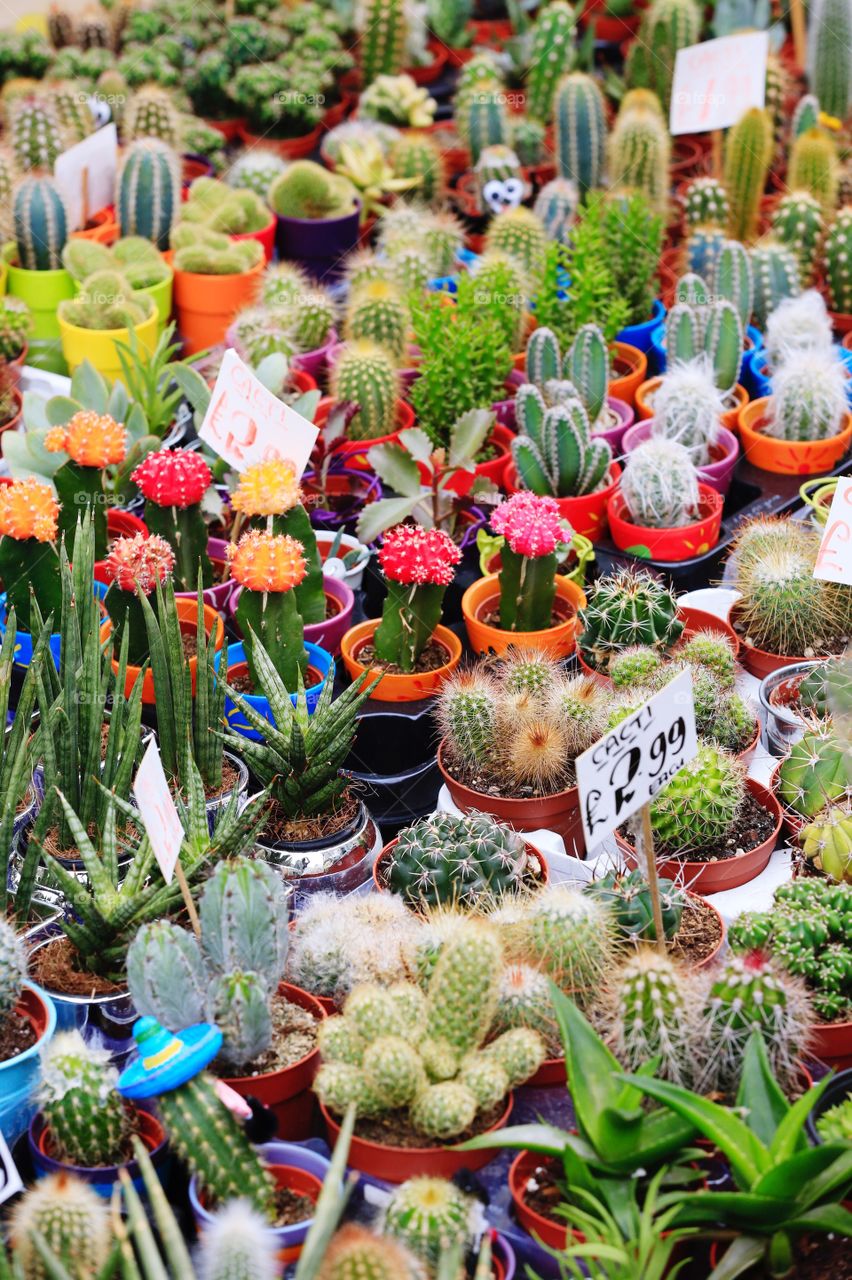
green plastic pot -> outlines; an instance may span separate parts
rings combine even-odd
[[[16,265],[17,249],[15,243],[8,243],[3,250],[3,257],[8,266],[7,293],[11,296],[17,297],[26,303],[32,313],[33,325],[32,338],[36,340],[55,341],[61,336],[56,312],[59,302],[75,297],[75,284],[69,273],[65,269],[38,271],[23,269]]]
[[[158,337],[163,331],[171,318],[174,274],[170,266],[168,278],[154,285],[141,288],[140,292],[145,292],[153,298],[157,309],[157,317]]]

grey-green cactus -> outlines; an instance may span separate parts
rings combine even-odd
[[[17,247],[19,265],[28,270],[58,270],[62,268],[61,256],[70,228],[67,208],[63,194],[53,178],[33,175],[25,177],[17,183],[13,193],[14,234]]]
[[[168,249],[171,230],[179,212],[181,184],[180,165],[176,152],[164,142],[157,139],[145,138],[134,142],[127,147],[122,158],[117,185],[116,208],[122,236],[138,235],[150,240],[160,249]]]
[[[555,151],[560,176],[573,182],[582,194],[601,183],[605,156],[607,132],[603,96],[595,80],[584,72],[570,72],[558,82],[554,102]]]

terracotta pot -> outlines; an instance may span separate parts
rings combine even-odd
[[[0,424],[0,437],[5,432],[11,430],[16,430],[21,422],[22,412],[22,396],[20,391],[15,386],[11,386],[10,392],[14,408],[14,412],[5,423]]]
[[[586,597],[582,590],[568,578],[556,575],[556,606],[565,619],[548,629],[528,632],[508,632],[481,620],[483,616],[499,608],[500,589],[498,574],[490,574],[469,586],[462,597],[462,610],[471,648],[478,654],[493,652],[499,656],[511,648],[540,650],[555,658],[566,657],[576,649],[577,612],[586,606]]]
[[[386,673],[371,695],[372,700],[387,702],[406,702],[415,701],[434,695],[456,668],[461,658],[462,650],[461,640],[449,628],[439,625],[432,636],[446,651],[448,661],[434,670],[404,674]],[[344,665],[351,679],[355,680],[367,669],[358,659],[359,651],[372,640],[380,620],[371,619],[350,628],[341,639],[341,651]],[[379,675],[381,668],[371,668],[371,676]]]
[[[107,509],[106,518],[108,542],[120,537],[142,534],[146,539],[149,535],[149,530],[143,520],[126,510],[111,507]],[[111,580],[107,570],[107,559],[94,562],[94,580],[109,585]]]
[[[673,529],[647,529],[630,521],[623,493],[618,489],[609,500],[607,511],[611,536],[617,548],[637,556],[666,563],[675,563],[701,555],[715,546],[719,538],[723,505],[722,495],[705,484],[699,484],[700,500],[700,518],[691,524]]]
[[[772,673],[785,667],[808,662],[813,660],[801,656],[779,655],[763,650],[740,639],[740,660],[745,669],[751,674],[761,680]],[[729,623],[735,622],[737,615],[736,602],[729,613]]]
[[[646,353],[625,342],[614,341],[610,345],[612,376],[608,385],[608,394],[613,397],[619,399],[635,408],[635,398],[637,389],[647,377],[648,362]]]
[[[220,132],[228,143],[233,142],[240,137],[240,130],[245,122],[241,118],[236,117],[220,120],[209,118],[203,118],[205,123],[208,127],[213,128]]]
[[[298,1061],[285,1069],[245,1077],[225,1078],[225,1082],[242,1097],[254,1097],[271,1109],[278,1122],[277,1138],[288,1141],[299,1141],[311,1136],[313,1114],[312,1097],[309,1092],[319,1066],[319,1051],[316,1047]],[[278,992],[293,1004],[310,1012],[319,1024],[326,1016],[326,1011],[318,1000],[306,991],[287,983],[279,983]]]
[[[10,360],[0,361],[0,366],[5,369],[9,377],[11,384],[16,390],[20,390],[21,372],[24,365],[27,364],[28,349],[28,345],[25,341],[22,351],[17,356]]]
[[[372,877],[375,890],[380,893],[387,893],[391,892],[387,884],[386,864],[392,856],[394,849],[398,843],[398,839],[394,839],[385,846],[373,864]],[[546,859],[536,847],[525,841],[525,848],[528,858],[538,863],[539,871],[534,878],[535,885],[541,889],[549,883],[549,868]]]
[[[316,125],[309,133],[295,138],[278,139],[270,134],[256,135],[250,132],[245,122],[241,120],[237,126],[238,136],[247,147],[261,146],[273,149],[285,159],[296,159],[308,157],[317,148],[323,129],[321,124]]]
[[[829,310],[829,314],[833,328],[837,334],[843,335],[842,345],[852,350],[852,313],[837,313]]]
[[[661,375],[647,380],[636,389],[636,408],[638,419],[643,420],[653,418],[654,414],[653,399],[654,393],[658,390],[662,380]],[[734,434],[738,433],[739,427],[740,415],[744,407],[748,406],[749,399],[747,390],[738,382],[734,389],[735,405],[721,414],[721,425]]]
[[[712,862],[703,862],[677,858],[657,860],[657,871],[660,876],[687,885],[692,891],[706,895],[733,889],[750,882],[765,869],[776,846],[782,823],[781,807],[772,792],[750,777],[747,781],[748,792],[774,817],[773,831],[769,837],[753,849],[739,856]],[[633,869],[638,865],[633,845],[617,834],[616,839],[628,866]]]
[[[572,787],[548,796],[522,799],[495,795],[477,791],[456,780],[448,771],[444,762],[444,740],[438,746],[437,765],[455,806],[463,813],[480,812],[489,814],[499,821],[505,822],[520,832],[542,829],[555,831],[563,840],[568,854],[582,859],[585,855],[585,848],[577,787]]]
[[[610,467],[609,482],[606,487],[593,493],[578,497],[556,498],[560,513],[570,524],[574,532],[595,541],[599,540],[607,531],[607,508],[609,500],[617,489],[622,469],[619,463],[613,462]],[[504,486],[509,494],[518,493],[517,474],[514,462],[510,460],[505,467]]]
[[[185,635],[195,635],[197,624],[197,602],[195,597],[176,599],[176,609],[181,633]],[[203,605],[206,632],[208,636],[215,634],[215,650],[221,650],[224,640],[224,623],[220,615],[210,606]],[[143,681],[142,702],[146,705],[155,705],[154,677],[150,665],[145,671]],[[129,696],[142,670],[140,667],[128,664],[126,669],[125,696]],[[196,685],[197,657],[193,655],[188,662],[191,678],[191,689],[194,697]],[[108,639],[112,632],[112,622],[108,617],[100,626],[100,637],[102,643]],[[112,672],[117,675],[119,663],[112,659]]]
[[[710,462],[698,469],[699,476],[706,484],[724,496],[730,487],[739,451],[739,446],[736,436],[725,427],[721,427],[716,442],[710,449]],[[625,432],[623,443],[624,452],[628,454],[652,436],[654,418],[649,418],[635,424]]]
[[[552,1087],[556,1086],[564,1088],[566,1084],[566,1069],[564,1056],[545,1060],[533,1076],[524,1083],[526,1088]]]
[[[184,340],[184,354],[194,354],[224,341],[227,329],[237,313],[254,300],[266,262],[264,258],[248,272],[228,275],[214,275],[174,270],[174,299],[180,332]]]
[[[326,108],[322,120],[322,129],[327,132],[334,128],[344,120],[354,107],[357,101],[357,94],[342,90],[340,101]],[[336,87],[340,89],[339,83]]]
[[[448,1146],[413,1148],[396,1148],[359,1138],[356,1131],[351,1143],[348,1160],[349,1167],[359,1172],[396,1185],[416,1176],[425,1175],[450,1179],[463,1168],[475,1172],[487,1164],[499,1154],[493,1150],[466,1151]],[[340,1125],[321,1102],[320,1107],[330,1144],[333,1148],[340,1131]],[[512,1112],[513,1098],[510,1093],[504,1112],[488,1132],[495,1132],[505,1127]]]
[[[415,417],[413,409],[406,401],[398,399],[396,403],[397,422],[396,429],[385,436],[356,441],[347,440],[335,446],[333,453],[346,458],[347,464],[359,470],[371,470],[366,457],[367,452],[373,445],[396,442],[400,430],[409,428],[415,425]],[[320,400],[314,419],[314,424],[320,428],[326,424],[331,409],[335,402],[332,397],[324,397]]]
[[[813,1027],[808,1050],[822,1062],[838,1071],[852,1068],[852,1021],[824,1024],[818,1023]]]
[[[119,1169],[125,1170],[136,1188],[140,1191],[144,1185],[137,1161],[132,1158],[120,1166],[80,1166],[61,1159],[54,1154],[51,1129],[42,1113],[38,1112],[30,1123],[28,1134],[29,1153],[38,1177],[63,1171],[86,1183],[102,1197],[109,1198],[119,1180]],[[166,1131],[157,1117],[140,1107],[136,1109],[136,1131],[161,1179],[165,1172],[164,1165],[168,1156]]]
[[[846,411],[841,432],[827,439],[801,442],[773,439],[765,434],[764,429],[767,421],[770,398],[765,396],[742,407],[739,419],[739,430],[745,458],[758,468],[775,474],[794,475],[814,475],[831,471],[846,455],[852,443],[852,411]]]
[[[508,1184],[515,1216],[519,1224],[531,1235],[553,1249],[563,1250],[567,1247],[568,1229],[567,1224],[554,1222],[533,1209],[526,1201],[526,1184],[538,1168],[550,1158],[528,1151],[523,1151],[514,1158],[508,1173]],[[575,1239],[583,1239],[577,1232],[571,1232]]]

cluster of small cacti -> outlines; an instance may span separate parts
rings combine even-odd
[[[199,224],[214,231],[232,235],[246,235],[263,229],[269,222],[269,210],[264,200],[252,190],[238,189],[212,178],[200,177],[193,182],[180,209],[181,223]]]
[[[181,139],[179,117],[170,94],[156,85],[147,85],[133,95],[127,105],[122,123],[123,135],[128,143],[143,138],[155,138],[171,147],[179,146]]]
[[[95,272],[86,279],[77,298],[60,302],[58,312],[62,319],[73,325],[86,329],[111,330],[134,329],[155,315],[155,303],[150,294],[134,288],[120,271],[107,269]]]
[[[667,380],[680,372],[678,365],[689,365],[691,384],[676,392],[681,405],[679,416],[695,417],[695,424],[683,423],[687,438],[681,441],[691,447],[713,443],[717,431],[711,419],[719,417],[718,398],[713,396],[713,387],[726,396],[736,385],[740,374],[744,343],[744,327],[737,305],[726,296],[710,297],[710,291],[699,274],[688,273],[678,284],[676,301],[666,318],[666,343],[667,363],[666,374],[654,402],[655,419],[666,416],[661,410],[660,397],[665,405]],[[706,385],[708,371],[712,376],[712,385]],[[689,406],[693,399],[697,407],[691,413]],[[711,269],[715,271],[718,254],[714,258]],[[707,461],[703,449],[699,461]],[[719,246],[720,253],[726,243],[722,240]],[[681,440],[681,433],[673,436]]]
[[[281,263],[266,271],[262,279],[259,300],[287,325],[289,341],[297,351],[312,351],[325,344],[337,318],[337,308],[330,295],[321,287],[313,283],[295,264]]]
[[[341,899],[329,894],[316,894],[294,920],[287,965],[288,979],[311,993],[340,1002],[356,986],[366,983],[386,986],[411,976],[409,965],[423,919],[406,908],[400,896],[385,894]]]
[[[174,258],[175,269],[189,273],[216,275],[243,274],[259,268],[264,259],[263,246],[256,239],[233,240],[228,235],[214,231],[202,225],[187,222],[176,225],[171,234],[171,244],[175,251]]]
[[[545,1044],[537,1034],[521,1027],[505,1032],[486,1043],[497,1008],[502,951],[497,932],[483,923],[475,922],[442,946],[424,991],[410,982],[385,988],[358,986],[345,1001],[342,1015],[325,1020],[319,1036],[322,1065],[313,1086],[324,1105],[340,1115],[353,1101],[361,1118],[405,1109],[410,1126],[432,1140],[448,1141],[469,1128],[480,1111],[489,1112],[499,1105],[511,1089],[533,1074],[545,1058]]]
[[[601,736],[606,723],[610,694],[593,680],[582,677],[566,679],[553,661],[541,655],[508,658],[496,673],[475,667],[447,681],[441,692],[438,711],[450,763],[479,779],[490,777],[501,780],[508,790],[514,792],[532,787],[539,793],[550,794],[570,783],[573,759]]]
[[[461,816],[440,813],[424,819],[401,831],[383,869],[388,887],[413,906],[447,904],[471,908],[487,906],[510,894],[516,894],[535,884],[537,866],[520,835],[484,814]]]

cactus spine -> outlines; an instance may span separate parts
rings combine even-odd
[[[550,122],[556,87],[565,66],[569,61],[573,42],[576,19],[572,7],[564,0],[553,0],[541,9],[533,29],[528,71],[526,76],[527,108],[530,115],[544,122]]]
[[[745,768],[738,759],[706,743],[699,748],[698,755],[660,792],[651,804],[651,821],[656,838],[670,853],[681,854],[707,847],[724,838],[739,814],[745,797]]]
[[[19,1000],[27,973],[26,951],[22,939],[18,937],[13,927],[4,920],[0,920],[0,1018],[12,1011]]]
[[[16,1205],[12,1213],[11,1232],[17,1258],[24,1280],[47,1280],[56,1273],[44,1261],[33,1238],[37,1232],[60,1262],[78,1275],[98,1276],[107,1259],[111,1242],[108,1202],[84,1183],[63,1171],[46,1177],[35,1184]]]
[[[621,490],[632,520],[644,528],[671,528],[682,527],[694,520],[700,499],[698,477],[688,449],[674,440],[651,438],[640,445],[628,455],[621,479]]]
[[[847,397],[848,376],[842,363],[833,351],[804,350],[791,355],[773,375],[769,424],[766,433],[782,440],[803,441],[827,439],[838,434],[842,429],[848,410]]]
[[[423,819],[401,831],[387,864],[388,887],[413,905],[450,903],[468,908],[480,902],[522,890],[528,876],[529,864],[523,838],[480,813],[459,817],[441,813]]]
[[[666,954],[642,948],[615,975],[610,1014],[609,1037],[613,1051],[626,1070],[636,1071],[653,1059],[660,1061],[656,1073],[659,1077],[686,1086],[694,1080],[696,1052],[700,1044],[698,1033],[698,1005],[694,983]]]
[[[772,127],[767,113],[758,107],[746,112],[728,135],[725,154],[725,183],[730,202],[729,233],[734,239],[746,242],[753,240],[756,234],[760,202],[765,186],[773,149]]]
[[[512,454],[521,486],[543,496],[569,497],[594,492],[606,483],[612,461],[612,450],[606,441],[592,438],[589,416],[578,397],[548,408],[536,385],[526,384],[516,394],[516,411],[519,434],[512,442]]]
[[[126,149],[122,162],[117,185],[117,212],[122,236],[138,235],[150,240],[160,249],[168,248],[171,229],[180,208],[180,168],[177,156],[169,146],[157,139],[139,139]]]
[[[379,74],[397,75],[403,67],[407,34],[407,25],[403,0],[366,0],[364,22],[360,35],[360,51],[365,85],[370,85]]]
[[[276,1240],[267,1223],[244,1202],[234,1201],[220,1209],[206,1225],[200,1241],[196,1261],[198,1280],[276,1280],[279,1275]]]
[[[56,1035],[43,1056],[38,1096],[39,1108],[50,1126],[52,1141],[63,1159],[75,1165],[90,1168],[124,1163],[131,1125],[123,1100],[115,1090],[118,1073],[111,1065],[108,1051],[87,1047],[79,1032],[75,1030]]]
[[[347,428],[350,439],[369,439],[386,435],[393,429],[398,391],[398,374],[392,357],[374,343],[359,341],[348,345],[341,353],[333,370],[332,379],[335,398],[339,401],[357,404],[358,411]]]
[[[484,1039],[493,1021],[499,998],[499,975],[502,956],[498,936],[488,927],[471,924],[464,932],[443,946],[428,988],[425,1033],[427,1038],[446,1041],[459,1057],[477,1047]]]
[[[508,115],[505,104],[505,94],[500,87],[485,86],[473,92],[467,104],[465,137],[474,163],[478,161],[483,151],[490,146],[507,146],[509,132]]]
[[[428,1280],[428,1270],[422,1262],[394,1240],[375,1236],[364,1228],[354,1223],[346,1223],[332,1239],[317,1271],[317,1280]]]
[[[685,220],[689,227],[726,227],[729,215],[729,205],[728,196],[724,186],[717,178],[702,176],[693,180],[686,189],[683,202]]]
[[[623,571],[597,580],[589,592],[587,605],[579,614],[583,629],[577,640],[584,660],[598,670],[605,672],[612,656],[636,645],[650,646],[661,652],[669,650],[681,636],[684,624],[677,617],[678,608],[675,596],[665,585],[647,574]]]
[[[606,121],[603,97],[595,80],[584,72],[573,72],[563,77],[558,83],[554,103],[555,146],[559,176],[574,182],[582,194],[600,185],[606,150]]]
[[[572,181],[566,178],[555,178],[543,186],[537,195],[533,208],[534,213],[540,220],[549,241],[556,241],[564,245],[569,243],[571,225],[574,221],[580,198],[578,189]]]
[[[748,326],[753,308],[754,287],[750,256],[744,246],[735,240],[727,240],[720,248],[716,259],[713,277],[713,290],[719,296],[733,303],[739,315],[743,330]]]
[[[839,211],[827,235],[824,248],[824,262],[827,287],[832,310],[837,313],[847,314],[852,313],[852,207],[845,207]]]
[[[62,268],[62,253],[69,231],[69,222],[64,197],[54,180],[49,177],[27,176],[15,186],[13,198],[14,231],[19,265],[27,270],[58,270]]]
[[[658,109],[643,105],[628,105],[627,98],[617,117],[609,142],[609,159],[611,178],[618,186],[642,192],[654,210],[660,214],[666,211],[669,195],[668,177],[670,153],[670,139],[666,125]]]

